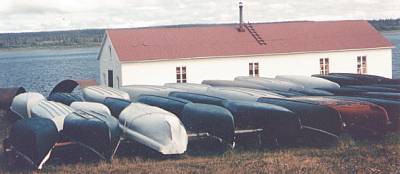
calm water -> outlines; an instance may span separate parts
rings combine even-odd
[[[67,79],[96,79],[98,82],[99,67],[99,63],[97,60],[97,56],[100,48],[85,48],[81,49],[72,49],[50,50],[35,50],[13,51],[0,51],[0,87],[9,87],[22,86],[31,91],[36,91],[47,95],[50,91],[59,81]],[[393,32],[383,33],[386,38],[387,38],[397,46],[393,51],[393,78],[400,78],[400,31],[398,32]]]
[[[65,49],[47,50],[1,51],[0,54],[0,87],[22,86],[31,91],[36,91],[47,95],[56,84],[61,81],[67,79],[94,79],[98,80],[99,64],[97,60],[97,56],[100,48],[86,48],[84,49]]]
[[[396,31],[398,32],[387,32],[382,34],[393,43],[396,47],[397,48],[393,49],[393,62],[392,60],[393,66],[393,78],[400,78],[400,31]]]

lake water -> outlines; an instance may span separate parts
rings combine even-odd
[[[21,86],[30,91],[37,91],[47,95],[56,84],[61,81],[67,79],[94,79],[98,80],[99,66],[97,59],[99,48],[86,48],[82,49],[62,49],[46,50],[42,49],[38,50],[10,51],[0,51],[0,87],[10,87]]]
[[[82,48],[78,49],[60,49],[46,50],[42,49],[38,50],[10,51],[0,51],[0,87],[11,87],[22,86],[26,88],[27,90],[40,92],[47,95],[56,84],[61,81],[67,79],[94,79],[99,80],[99,64],[97,57],[100,48]],[[386,32],[382,34],[397,46],[393,51],[393,78],[400,78],[400,31],[398,32]]]
[[[392,52],[393,56],[392,66],[393,68],[393,78],[400,78],[400,31],[395,31],[397,32],[383,32],[383,35],[393,43],[396,47]]]

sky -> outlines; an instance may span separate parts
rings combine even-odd
[[[232,23],[238,22],[239,15],[238,10],[238,4],[239,0],[219,0],[217,1],[205,0],[90,0],[1,0],[0,11],[0,33],[15,32],[44,31],[79,29],[106,28],[127,28],[153,26],[184,24],[199,24]],[[271,22],[305,20],[341,20],[364,19],[379,19],[400,18],[400,0],[241,0],[244,4],[244,22]]]

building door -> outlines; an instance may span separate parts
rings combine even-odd
[[[108,85],[109,87],[113,87],[113,70],[108,70]]]

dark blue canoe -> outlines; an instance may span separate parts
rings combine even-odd
[[[12,162],[17,162],[17,164],[12,164],[10,165],[28,164],[32,167],[37,169],[41,169],[43,165],[48,159],[53,148],[55,144],[59,138],[59,134],[56,126],[53,121],[49,119],[36,117],[26,119],[18,120],[12,127],[8,138],[4,142],[4,146],[6,159],[9,164]]]
[[[64,128],[62,134],[70,140],[79,144],[87,148],[95,153],[100,157],[107,160],[111,160],[119,144],[121,131],[118,120],[110,115],[104,115],[96,112],[82,111],[76,111],[66,117],[64,121]]]
[[[103,104],[109,108],[111,112],[111,115],[118,119],[121,112],[132,103],[131,101],[123,99],[117,98],[115,98],[108,97],[104,99]]]
[[[270,144],[277,143],[277,145],[287,145],[295,143],[296,139],[300,134],[301,125],[300,120],[296,117],[294,113],[286,108],[275,105],[263,103],[256,102],[234,101],[224,101],[223,106],[231,112],[233,116],[235,121],[235,125],[236,129],[241,130],[249,130],[262,129],[262,139],[263,144]]]
[[[325,144],[329,143],[333,141],[337,141],[338,136],[343,132],[344,128],[344,124],[340,114],[335,110],[331,108],[324,106],[308,103],[286,99],[270,98],[260,98],[257,102],[273,104],[284,107],[294,112],[296,116],[300,119],[302,127],[301,131],[302,135],[299,140],[308,143],[321,144]]]
[[[349,77],[338,75],[333,74],[325,75],[316,74],[311,76],[316,77],[328,80],[332,82],[334,82],[340,85],[340,86],[355,85],[362,85],[366,84],[366,83],[351,77]]]
[[[47,98],[47,100],[62,103],[68,106],[72,104],[71,103],[78,101],[83,101],[80,97],[74,94],[70,93],[61,93],[57,92],[55,93],[51,93]]]
[[[211,96],[203,94],[192,93],[186,92],[172,92],[168,95],[170,96],[179,98],[184,99],[190,101],[194,103],[210,104],[212,105],[223,106],[223,102],[227,100],[219,97]]]

